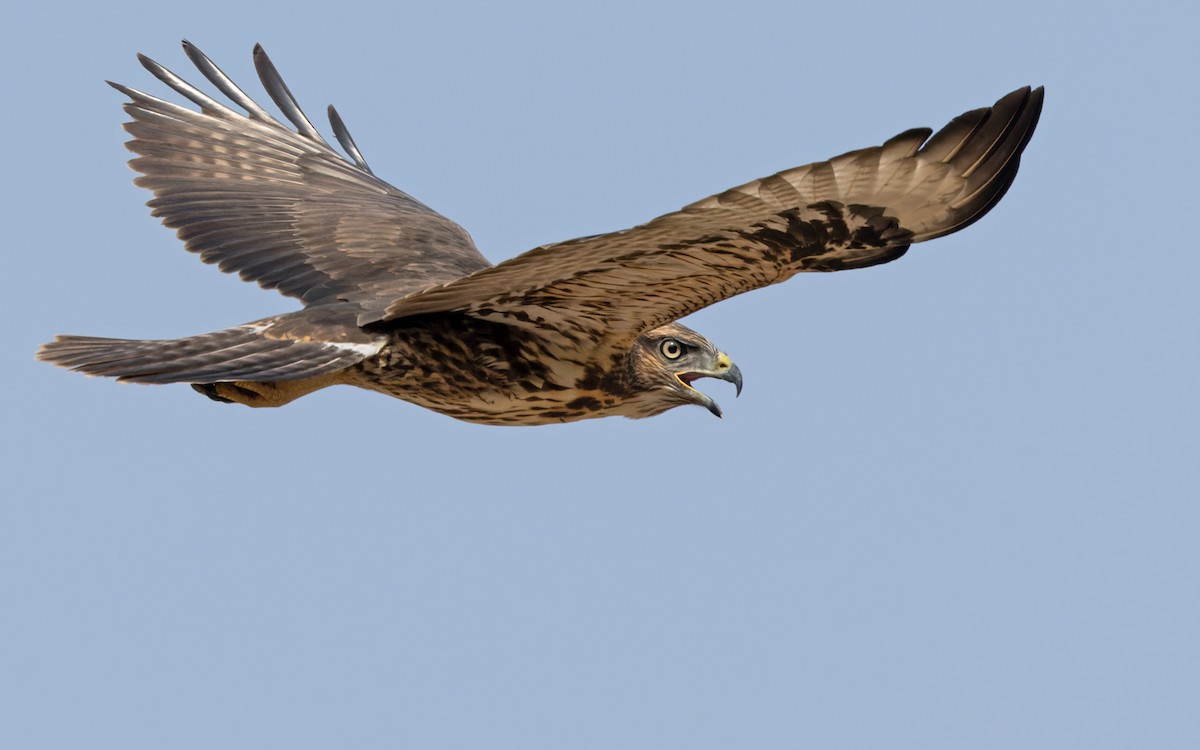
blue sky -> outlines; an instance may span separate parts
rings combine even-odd
[[[6,200],[4,496],[0,506],[0,747],[838,748],[1195,748],[1200,741],[1200,504],[1196,216],[1197,10],[1182,2],[1082,8],[1075,4],[675,4],[353,4],[305,11],[275,1],[168,11],[157,4],[30,6],[0,31],[5,90]],[[686,321],[731,355],[747,377],[742,398],[717,381],[704,386],[726,409],[723,421],[696,407],[637,422],[615,418],[532,430],[472,426],[370,393],[331,388],[276,411],[216,405],[184,387],[140,387],[87,378],[32,361],[34,348],[57,332],[152,338],[190,335],[293,309],[293,302],[203,266],[151,217],[124,161],[121,98],[103,79],[163,92],[133,57],[140,50],[193,79],[177,41],[186,36],[257,96],[249,49],[261,41],[313,119],[334,101],[376,173],[464,225],[493,261],[551,241],[627,227],[738,183],[945,121],[1027,83],[1047,86],[1046,108],[1015,185],[991,215],[962,233],[916,247],[898,262],[858,272],[808,276],[713,306]]]

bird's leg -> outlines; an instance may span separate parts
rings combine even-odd
[[[337,382],[336,374],[302,380],[271,382],[243,381],[222,382],[192,385],[193,389],[215,401],[226,403],[238,403],[253,407],[276,407],[281,406],[309,393]]]

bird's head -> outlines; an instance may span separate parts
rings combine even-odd
[[[742,388],[742,376],[738,367],[722,352],[697,332],[677,323],[672,323],[647,332],[638,338],[629,356],[630,380],[634,394],[632,398],[637,413],[629,416],[653,416],[680,405],[695,404],[703,406],[716,416],[721,417],[721,410],[714,400],[691,385],[696,379],[707,377],[718,378],[735,384],[739,395]]]

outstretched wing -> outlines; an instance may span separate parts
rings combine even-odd
[[[246,114],[227,107],[143,55],[138,58],[151,73],[199,107],[199,112],[118,84],[110,84],[132,99],[124,107],[132,118],[124,127],[134,137],[126,146],[139,155],[129,163],[143,175],[134,182],[155,192],[148,205],[202,260],[312,305],[337,301],[357,302],[368,308],[430,285],[442,283],[490,266],[461,227],[373,175],[333,107],[328,108],[333,131],[352,162],[330,147],[307,119],[261,47],[254,47],[254,63],[265,89],[296,130],[286,127],[258,105],[196,48],[184,40],[183,49],[202,74]]]
[[[460,280],[412,294],[388,306],[383,321],[427,313],[451,311],[557,332],[570,340],[600,342],[619,351],[640,334],[728,297],[785,280],[801,271],[832,271],[864,267],[895,260],[914,242],[935,238],[964,228],[984,215],[1002,197],[1017,173],[1020,155],[1038,122],[1044,90],[1024,88],[1003,97],[994,106],[964,113],[930,138],[931,129],[913,129],[882,144],[750,182],[628,230],[544,246]],[[368,314],[359,323],[372,322]]]

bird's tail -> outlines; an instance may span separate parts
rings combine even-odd
[[[37,359],[91,375],[115,377],[122,381],[159,384],[170,383],[208,383],[242,381],[276,382],[306,379],[334,372],[352,365],[373,353],[379,347],[366,344],[328,342],[269,336],[269,326],[251,324],[191,337],[169,340],[136,340],[60,335],[37,351]]]

